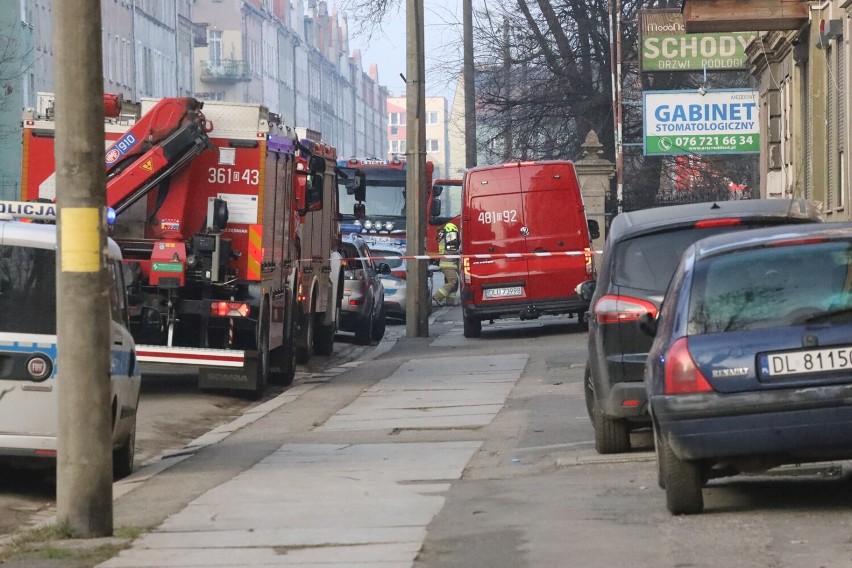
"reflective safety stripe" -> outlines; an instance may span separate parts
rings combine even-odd
[[[262,240],[262,234],[263,228],[261,224],[249,225],[248,234],[248,248],[247,271],[247,280],[261,281]]]

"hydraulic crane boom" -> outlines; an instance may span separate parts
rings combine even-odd
[[[201,111],[203,103],[192,98],[167,98],[161,100],[121,137],[108,148],[105,154],[105,161],[108,179],[107,184],[107,205],[119,214],[145,195],[162,181],[178,172],[193,159],[211,146],[207,133],[211,128]]]

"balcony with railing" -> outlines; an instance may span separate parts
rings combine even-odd
[[[229,83],[246,82],[251,80],[251,69],[248,61],[244,60],[228,59],[216,60],[205,60],[201,61],[201,81],[207,83]]]

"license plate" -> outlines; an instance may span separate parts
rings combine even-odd
[[[765,354],[760,355],[759,359],[760,375],[764,377],[775,377],[817,373],[852,369],[852,347],[805,350]]]
[[[514,287],[496,288],[485,289],[484,296],[486,299],[493,298],[501,298],[522,296],[523,292],[523,287],[519,286]]]

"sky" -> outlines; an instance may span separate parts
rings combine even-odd
[[[458,62],[458,72],[462,71],[460,42],[462,27],[462,0],[424,0],[425,43],[426,59],[426,96],[446,96],[450,105],[455,91],[457,77],[451,76],[454,62]],[[406,39],[405,0],[399,0],[400,10],[390,10],[386,19],[376,30],[370,39],[358,32],[359,28],[350,15],[350,49],[361,49],[363,70],[368,73],[371,64],[378,64],[379,83],[387,87],[391,96],[405,96],[405,84],[399,74],[406,74]],[[339,0],[330,4],[344,5],[345,0]]]

